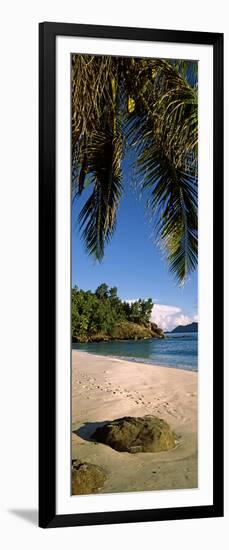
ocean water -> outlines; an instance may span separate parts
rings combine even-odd
[[[98,355],[109,356],[140,362],[149,363],[181,369],[196,371],[198,370],[198,333],[167,333],[165,339],[151,339],[134,341],[132,340],[106,342],[77,344],[73,344],[73,349],[76,349]]]

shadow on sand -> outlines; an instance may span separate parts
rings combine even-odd
[[[107,420],[106,421],[100,422],[87,422],[83,424],[79,429],[73,430],[73,433],[78,436],[87,441],[95,441],[97,440],[93,439],[93,435],[96,429],[102,427],[111,421]]]

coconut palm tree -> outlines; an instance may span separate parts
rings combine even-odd
[[[147,207],[155,221],[157,239],[166,255],[170,267],[180,284],[184,282],[187,276],[197,266],[197,159],[198,137],[198,102],[195,63],[150,59],[81,55],[72,55],[72,164],[73,198],[81,195],[87,187],[91,188],[91,193],[82,208],[79,218],[81,232],[87,251],[100,261],[103,257],[105,245],[111,238],[116,226],[117,212],[123,189],[123,183],[121,162],[127,153],[132,151],[134,177],[140,192],[147,193]]]

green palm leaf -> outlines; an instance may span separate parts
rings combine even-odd
[[[135,146],[138,146],[138,160],[135,169],[140,188],[150,194],[147,203],[147,207],[155,221],[158,240],[165,253],[171,270],[179,282],[183,284],[189,273],[196,268],[198,247],[197,242],[197,183],[196,166],[192,156],[186,157],[184,165],[180,167],[174,166],[170,159],[166,155],[153,136],[153,131],[150,127],[150,123],[147,119],[144,127],[143,122],[136,136]],[[139,143],[138,134],[143,137]],[[136,132],[132,131],[133,137]]]
[[[165,253],[171,269],[180,283],[183,283],[187,276],[197,266],[197,158],[198,136],[198,106],[196,64],[184,61],[177,62],[151,59],[131,58],[119,58],[103,56],[80,56],[74,55],[72,69],[72,138],[73,196],[80,195],[89,184],[92,188],[92,192],[82,209],[80,215],[80,227],[87,251],[99,260],[103,257],[105,245],[110,239],[115,229],[117,212],[122,190],[121,160],[127,143],[134,152],[136,160],[134,170],[139,189],[150,193],[148,208],[156,221],[157,236]],[[187,80],[187,74],[193,75]]]
[[[105,243],[109,241],[114,231],[116,224],[116,217],[122,191],[121,172],[122,144],[122,139],[119,134],[114,136],[112,132],[108,130],[105,132],[94,132],[91,137],[90,145],[87,146],[88,164],[88,168],[90,175],[90,179],[93,190],[89,198],[81,210],[79,218],[80,223],[80,227],[87,251],[95,256],[99,261],[103,257]]]
[[[166,255],[170,268],[180,284],[183,284],[189,273],[195,269],[197,264],[197,160],[196,155],[198,122],[197,117],[197,103],[196,92],[177,73],[176,68],[168,66],[168,63],[160,60],[153,60],[151,65],[153,73],[153,82],[147,81],[144,91],[139,93],[138,102],[143,112],[139,109],[138,113],[130,119],[127,129],[127,139],[137,153],[137,160],[134,168],[137,181],[141,190],[148,190],[150,197],[147,202],[148,208],[156,221],[157,237]]]

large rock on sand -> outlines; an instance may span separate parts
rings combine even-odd
[[[109,422],[103,426],[96,429],[92,437],[97,441],[108,445],[117,451],[134,453],[141,452],[155,452],[166,451],[175,447],[176,437],[168,424],[162,419],[151,415],[147,415],[143,417],[132,417],[128,416]]]
[[[87,494],[96,493],[103,485],[106,479],[106,475],[103,469],[96,465],[75,459],[72,462],[72,494],[75,495]]]

